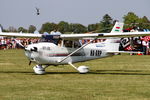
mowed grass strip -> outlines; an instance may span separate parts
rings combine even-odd
[[[134,56],[126,55],[119,55],[108,58],[94,60],[86,62],[77,63],[74,65],[78,66],[82,65],[86,65],[90,67],[90,72],[86,74],[79,74],[78,72],[68,65],[62,66],[51,66],[46,69],[47,74],[43,75],[35,75],[33,72],[32,67],[36,64],[28,65],[29,61],[27,59],[24,55],[24,50],[0,50],[0,100],[79,100],[77,99],[84,100],[150,100],[150,56],[142,56],[132,55]]]

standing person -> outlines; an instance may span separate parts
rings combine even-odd
[[[2,49],[6,50],[6,39],[2,39],[1,41]]]
[[[58,30],[54,30],[50,32],[51,35],[55,35],[57,31]]]
[[[142,43],[142,51],[145,56],[147,53],[147,49],[149,46],[148,45],[148,41],[147,40],[143,40]]]
[[[2,45],[1,42],[1,38],[0,40],[0,51],[1,49]]]

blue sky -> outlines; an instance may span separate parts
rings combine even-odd
[[[84,25],[93,24],[91,23],[96,23],[102,20],[102,18],[105,14],[109,14],[112,18],[121,21],[123,21],[122,17],[128,13],[129,11],[133,12],[140,17],[147,16],[150,20],[150,0],[0,0],[0,13],[1,11],[0,18],[0,23],[3,27],[7,29],[9,26],[13,26],[17,28],[21,26],[27,28],[31,25],[35,25],[39,30],[44,22],[52,22],[57,23],[60,21],[66,21],[70,23],[80,23]],[[36,12],[35,6],[36,7],[40,8],[40,13],[42,13],[38,16],[37,17]]]

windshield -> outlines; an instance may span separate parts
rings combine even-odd
[[[42,36],[39,42],[48,42],[56,44],[58,44],[59,39],[60,41],[60,36],[58,35],[42,35]]]

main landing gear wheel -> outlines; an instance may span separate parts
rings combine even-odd
[[[80,74],[84,74],[88,72],[89,72],[89,67],[85,66],[79,66],[78,68],[75,66],[70,62],[68,64],[70,65],[78,71],[79,71]]]
[[[80,72],[78,73],[84,74],[88,72],[89,72],[89,68],[86,66],[80,66],[76,69]]]
[[[46,72],[45,73],[45,68],[42,67],[42,65],[37,65],[33,67],[34,72],[39,75],[45,74]]]

